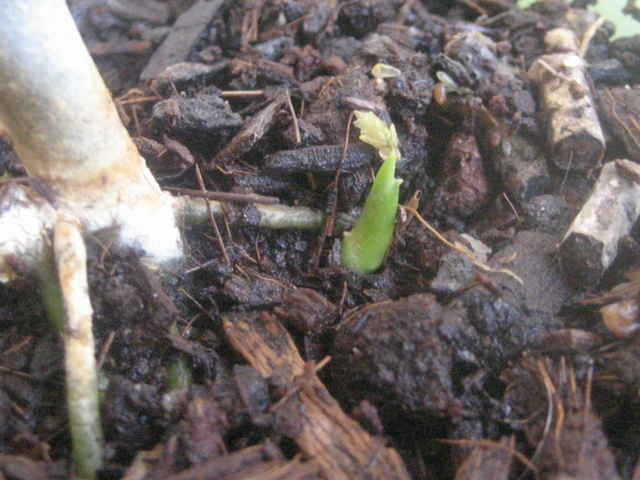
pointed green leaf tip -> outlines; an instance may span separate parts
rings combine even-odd
[[[395,178],[396,161],[401,157],[398,148],[398,138],[393,124],[388,125],[371,112],[354,111],[357,119],[353,124],[361,130],[360,139],[364,142],[368,143],[377,148],[384,161],[376,176],[360,216],[354,228],[350,231],[343,234],[341,265],[349,267],[363,275],[375,272],[383,262],[393,236],[398,205],[399,189],[402,180]]]

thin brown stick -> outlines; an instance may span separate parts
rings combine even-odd
[[[34,338],[30,335],[29,335],[16,344],[5,350],[0,354],[2,356],[8,356],[17,352],[23,348],[27,345],[30,344],[33,339]]]
[[[585,57],[589,44],[597,31],[604,22],[606,17],[600,16],[593,24],[588,27],[583,36],[581,40],[580,49],[579,47],[578,55],[583,58]]]
[[[611,100],[612,104],[611,112],[613,116],[621,125],[627,132],[638,148],[640,148],[640,141],[636,138],[631,130],[628,126],[618,115],[616,110],[615,105],[616,104],[622,105],[611,93],[609,89],[605,87],[605,91],[610,100]],[[639,131],[640,129],[637,124],[632,117],[628,117],[634,124]]]
[[[205,198],[212,200],[232,202],[257,203],[261,204],[274,205],[279,204],[280,200],[276,197],[267,196],[252,194],[244,194],[228,192],[214,192],[206,190],[204,191],[201,190],[187,189],[175,187],[163,187],[163,190],[179,194],[182,194],[194,197]]]
[[[360,316],[364,312],[372,308],[375,308],[379,306],[384,305],[391,303],[391,300],[383,300],[383,301],[371,303],[367,304],[356,311],[354,311],[346,318],[334,327],[335,331],[336,330],[340,329],[342,325],[348,324],[351,320],[357,316]]]
[[[347,124],[345,136],[345,140],[343,152],[338,165],[332,186],[335,189],[334,192],[330,214],[327,217],[325,225],[320,239],[319,246],[314,263],[314,269],[318,268],[325,240],[329,233],[333,231],[334,227],[337,208],[338,192],[339,181],[342,171],[342,167],[348,151],[350,131],[353,117],[353,112],[350,113]]]
[[[100,371],[105,361],[116,334],[116,330],[112,330],[107,337],[99,353],[96,363],[96,371]]]
[[[203,307],[201,303],[200,303],[192,296],[185,290],[183,288],[179,288],[178,291],[185,295],[188,299],[192,301],[201,311],[203,313],[208,316],[207,310]]]
[[[294,107],[292,103],[290,94],[289,89],[286,89],[286,100],[291,114],[294,127],[296,142],[298,144],[302,144],[300,131],[297,116]]]
[[[520,223],[521,219],[515,207],[509,198],[506,192],[502,192],[502,195],[505,200],[513,212],[515,216],[517,221]]]
[[[489,17],[489,15],[487,11],[478,5],[469,0],[458,0],[458,2],[462,4],[467,6],[478,13],[483,16]]]
[[[226,249],[214,216],[212,211],[211,206],[207,197],[205,197],[206,204],[209,212],[210,219],[224,259],[229,265],[231,262],[226,251]],[[196,169],[195,169],[197,178],[202,191],[206,193],[206,190],[201,172],[199,167],[196,163]]]
[[[142,136],[142,134],[138,113],[137,105],[133,104],[131,108],[132,114],[137,135],[138,137]]]
[[[315,372],[316,374],[324,368],[332,359],[331,355],[326,355],[320,362],[315,365]]]
[[[565,75],[555,69],[544,60],[540,59],[537,59],[537,62],[545,69],[553,75],[558,78],[570,84],[572,80]]]
[[[551,408],[556,411],[556,418],[555,427],[553,433],[553,438],[556,455],[559,465],[564,465],[563,455],[560,446],[560,439],[565,417],[565,413],[564,408],[561,402],[557,400],[558,392],[549,373],[541,359],[538,363],[541,376],[544,384],[547,391]],[[545,428],[545,436],[550,429]],[[551,427],[550,426],[548,417],[547,427]]]
[[[585,393],[585,401],[584,413],[585,417],[583,423],[585,425],[587,425],[587,416],[591,412],[592,406],[592,388],[593,384],[594,362],[591,358],[589,362],[589,367],[587,373],[587,379]]]
[[[17,370],[10,369],[6,367],[2,366],[0,366],[0,372],[24,378],[32,379],[36,379],[34,374],[30,373],[27,373]],[[24,412],[19,406],[15,405],[16,412],[17,410],[22,416]]]
[[[475,265],[486,271],[498,273],[504,273],[512,277],[522,284],[524,283],[520,277],[509,269],[495,269],[481,262],[467,249],[450,242],[445,238],[422,217],[416,209],[406,206],[400,205],[400,208],[411,212],[425,228],[431,232],[436,238],[447,246],[453,249],[467,258]]]
[[[124,106],[132,104],[148,103],[152,103],[164,99],[160,96],[148,96],[144,97],[131,98],[125,100],[115,99],[120,105]]]

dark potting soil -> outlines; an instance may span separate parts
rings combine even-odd
[[[166,2],[69,2],[82,34],[118,104],[124,122],[160,183],[173,191],[200,189],[194,170],[198,164],[209,191],[275,197],[281,204],[315,209],[327,214],[326,228],[315,231],[260,229],[260,213],[250,204],[229,200],[217,221],[218,237],[211,225],[184,225],[189,260],[160,279],[131,252],[119,252],[106,238],[90,239],[89,276],[102,383],[105,463],[99,478],[246,479],[489,479],[638,479],[640,474],[639,337],[618,339],[606,328],[592,303],[593,294],[620,283],[623,274],[639,264],[635,231],[598,287],[576,290],[560,270],[555,250],[597,176],[597,169],[561,171],[551,160],[547,122],[537,91],[524,74],[535,59],[546,52],[543,35],[555,27],[571,27],[580,39],[597,18],[574,4],[550,1],[522,10],[509,1],[217,1],[170,0]],[[46,318],[36,279],[0,286],[0,479],[67,479],[70,466],[70,441],[65,409],[62,341]],[[373,148],[360,142],[351,121],[352,110],[370,110],[396,126],[400,140],[401,204],[411,205],[448,239],[479,251],[475,238],[491,249],[486,271],[439,241],[406,209],[399,214],[395,238],[381,270],[363,277],[341,266],[336,216],[356,217],[381,161]],[[640,50],[637,37],[611,42],[612,26],[606,21],[591,38],[585,57],[608,146],[601,163],[617,158],[639,159]],[[25,174],[8,144],[0,143],[0,173]],[[379,62],[399,68],[400,76],[375,80],[369,72]],[[626,298],[638,309],[637,288]]]

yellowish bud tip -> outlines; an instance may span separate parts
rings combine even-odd
[[[356,119],[354,125],[361,130],[360,140],[373,146],[378,150],[381,157],[385,160],[392,152],[399,159],[400,155],[398,147],[399,143],[394,124],[389,126],[376,115],[372,112],[360,111],[355,111]]]
[[[392,66],[380,63],[378,63],[372,67],[371,73],[374,78],[393,78],[398,76],[402,73],[400,70]]]

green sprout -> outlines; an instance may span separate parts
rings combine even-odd
[[[385,257],[394,234],[395,221],[398,207],[399,189],[402,180],[395,178],[396,161],[401,157],[398,147],[398,138],[393,123],[389,126],[372,112],[354,111],[357,119],[353,124],[361,130],[360,140],[375,147],[384,161],[376,176],[360,216],[352,230],[343,234],[341,264],[348,267],[363,275],[374,273],[381,265]]]

